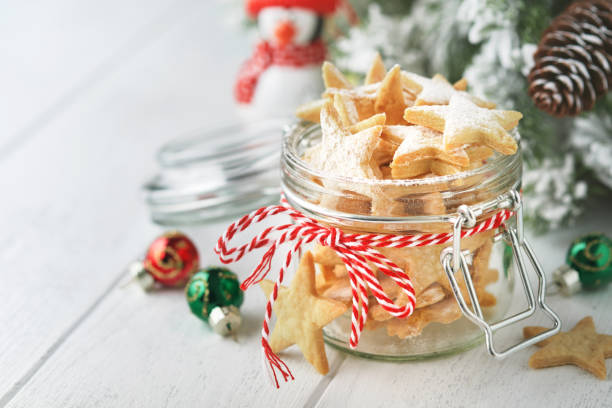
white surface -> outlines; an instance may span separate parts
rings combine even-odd
[[[243,310],[246,326],[237,343],[217,337],[189,313],[181,291],[164,291],[146,296],[136,286],[118,289],[124,265],[141,253],[160,229],[149,222],[138,188],[154,168],[153,155],[156,147],[176,134],[235,118],[230,91],[238,65],[251,51],[240,35],[223,26],[221,13],[209,3],[195,0],[101,3],[63,0],[26,5],[23,1],[4,7],[0,24],[1,66],[0,183],[4,194],[0,203],[3,231],[0,237],[0,406],[20,407],[161,406],[426,406],[603,406],[612,400],[612,380],[600,381],[572,366],[536,371],[526,367],[530,349],[501,362],[490,359],[480,347],[461,355],[417,363],[393,364],[358,359],[327,349],[333,371],[322,378],[293,349],[285,357],[297,379],[275,391],[264,380],[259,357],[259,332],[264,300],[256,288],[248,292]],[[610,288],[603,292],[550,299],[568,328],[586,314],[592,314],[600,332],[612,333]],[[537,239],[534,244],[547,271],[558,265],[570,240],[580,232],[596,230],[612,232],[609,211],[604,203],[591,212],[583,226]],[[201,249],[203,264],[215,263],[211,248],[223,225],[187,229]],[[245,262],[232,268],[244,276],[253,263]],[[13,61],[15,55],[28,55],[28,60]],[[19,30],[37,28],[24,37]]]

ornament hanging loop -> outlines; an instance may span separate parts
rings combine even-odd
[[[494,323],[489,323],[485,320],[471,276],[466,258],[470,251],[461,251],[461,236],[462,228],[475,225],[479,211],[474,211],[470,207],[463,205],[459,207],[457,216],[453,221],[453,235],[452,246],[446,248],[442,251],[440,260],[449,280],[452,291],[464,316],[482,329],[485,335],[485,340],[488,352],[493,356],[501,359],[514,352],[541,341],[559,332],[562,323],[557,315],[545,302],[546,286],[546,279],[542,268],[535,254],[523,235],[522,204],[519,191],[513,190],[505,195],[499,197],[497,201],[499,209],[512,208],[516,215],[517,228],[512,228],[503,223],[500,228],[503,228],[502,236],[511,247],[515,261],[516,269],[522,283],[528,305],[527,309]],[[540,308],[553,322],[552,328],[534,337],[524,340],[501,351],[496,348],[493,341],[493,335],[496,331],[532,316]],[[525,267],[524,256],[528,258],[538,278],[538,291],[537,302]],[[461,270],[464,278],[471,305],[467,303],[455,276]]]

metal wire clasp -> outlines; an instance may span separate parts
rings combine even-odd
[[[527,309],[494,323],[486,322],[474,287],[465,253],[461,251],[461,234],[462,228],[472,228],[476,223],[477,216],[481,215],[482,209],[475,210],[464,204],[458,208],[457,216],[453,221],[453,245],[444,249],[441,254],[441,262],[449,280],[455,297],[463,314],[484,331],[487,349],[490,354],[497,358],[504,358],[509,354],[541,341],[559,332],[561,325],[560,319],[545,302],[546,281],[544,272],[531,247],[523,235],[522,201],[518,191],[513,190],[508,193],[499,197],[497,201],[497,209],[511,208],[515,213],[517,228],[509,227],[504,223],[502,236],[511,246],[518,273],[524,289],[528,305]],[[497,350],[493,342],[493,333],[497,330],[532,316],[539,306],[542,310],[553,322],[553,327],[537,336],[524,340],[501,351]],[[525,253],[530,261],[538,277],[538,290],[537,305],[531,284],[526,272],[524,258]],[[461,269],[471,303],[471,308],[467,303],[462,294],[455,275]]]

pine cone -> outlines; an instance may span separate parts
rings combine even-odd
[[[592,108],[597,98],[605,94],[612,86],[612,0],[580,0],[571,4],[563,13],[556,17],[543,34],[534,57],[535,65],[528,76],[529,94],[538,108],[554,116],[574,116]]]

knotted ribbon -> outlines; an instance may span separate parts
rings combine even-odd
[[[356,348],[368,315],[368,288],[384,310],[393,316],[404,319],[413,313],[416,301],[415,293],[409,276],[394,263],[379,252],[376,248],[398,248],[444,244],[453,239],[453,233],[432,233],[413,235],[367,234],[345,233],[337,228],[323,224],[290,207],[283,198],[282,205],[263,207],[244,216],[229,226],[226,231],[218,240],[215,251],[222,263],[227,264],[239,261],[245,254],[254,250],[266,247],[267,249],[261,260],[249,277],[242,282],[241,289],[245,290],[263,280],[270,270],[273,257],[278,247],[287,242],[295,242],[287,253],[267,303],[261,335],[263,354],[268,363],[271,375],[278,389],[279,385],[276,373],[277,369],[286,381],[294,378],[288,367],[272,350],[269,343],[270,321],[272,314],[272,307],[278,296],[278,291],[287,269],[304,244],[317,243],[335,250],[346,266],[352,291],[352,324],[349,344],[352,349]],[[229,243],[237,234],[270,217],[283,214],[291,217],[294,222],[269,227],[254,237],[249,242],[237,247],[228,247]],[[408,298],[407,304],[403,306],[396,305],[384,292],[377,277],[370,264],[383,274],[391,278]],[[508,210],[501,210],[491,217],[479,223],[471,229],[462,230],[461,234],[462,238],[500,227],[513,213]]]

